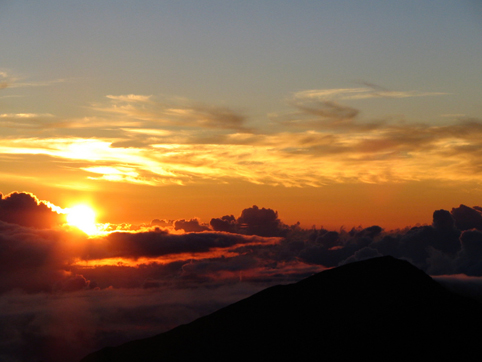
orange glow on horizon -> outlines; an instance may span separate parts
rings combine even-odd
[[[220,249],[208,252],[192,253],[171,254],[159,257],[143,257],[136,259],[132,259],[120,257],[86,260],[77,259],[72,265],[87,268],[93,268],[105,266],[115,266],[138,267],[141,265],[147,265],[155,263],[160,264],[168,264],[176,261],[197,260],[225,257],[226,258],[237,256],[240,254],[225,250]]]
[[[222,258],[222,257],[227,258],[239,256],[239,252],[234,252],[229,249],[221,248],[214,248],[211,250],[206,252],[188,253],[179,253],[171,254],[155,257],[142,257],[136,258],[120,257],[86,260],[80,259],[76,259],[72,265],[87,268],[93,268],[103,266],[116,266],[137,267],[141,265],[147,265],[155,263],[160,264],[168,264],[177,261],[196,260]],[[279,242],[281,238],[278,237],[264,238],[270,241],[258,242],[251,242],[245,245],[273,245]]]

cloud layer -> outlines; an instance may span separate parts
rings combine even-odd
[[[46,155],[83,171],[86,179],[151,185],[184,184],[207,180],[218,182],[240,180],[260,184],[292,186],[319,186],[335,182],[357,182],[374,183],[428,180],[451,181],[477,181],[480,175],[482,123],[480,119],[464,116],[452,123],[416,123],[388,117],[377,119],[366,119],[355,100],[373,99],[446,96],[445,93],[413,91],[390,91],[374,85],[362,88],[322,89],[301,91],[292,95],[288,101],[293,111],[274,113],[262,120],[252,119],[238,111],[223,107],[201,104],[185,99],[133,94],[123,95],[109,95],[106,102],[100,102],[90,107],[93,115],[78,119],[60,119],[50,114],[0,114],[0,121],[4,127],[15,127],[16,137],[3,139],[0,154],[7,156],[21,156]]]
[[[0,201],[0,277],[0,291],[1,319],[8,322],[3,326],[0,358],[9,361],[33,361],[42,358],[55,362],[69,361],[104,345],[120,343],[135,338],[140,338],[164,331],[180,323],[184,323],[271,285],[296,281],[325,269],[355,261],[388,254],[406,260],[463,293],[473,293],[482,274],[482,208],[462,205],[451,210],[436,210],[433,214],[433,223],[401,230],[387,231],[376,225],[348,230],[303,229],[296,225],[285,225],[275,210],[253,206],[242,210],[238,216],[228,215],[212,218],[209,224],[197,219],[183,220],[153,220],[152,224],[134,228],[111,225],[105,228],[113,231],[90,237],[63,224],[55,207],[46,201],[40,202],[33,194],[16,192],[2,197]],[[472,282],[464,287],[464,279]]]

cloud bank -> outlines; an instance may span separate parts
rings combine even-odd
[[[385,230],[379,225],[348,230],[302,229],[297,225],[285,225],[274,210],[254,205],[241,211],[239,216],[229,215],[212,218],[208,224],[198,219],[154,220],[148,225],[135,228],[110,226],[111,232],[91,237],[64,225],[53,205],[40,201],[30,193],[15,192],[0,198],[0,301],[3,326],[0,358],[7,361],[36,361],[41,358],[55,362],[75,360],[79,356],[106,345],[118,343],[159,333],[249,295],[270,285],[293,282],[328,268],[382,255],[390,255],[410,262],[453,288],[464,293],[475,293],[482,276],[482,208],[461,205],[450,210],[434,210],[432,224],[397,230]],[[471,280],[466,286],[463,280]]]

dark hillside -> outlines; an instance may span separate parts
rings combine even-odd
[[[378,360],[403,361],[426,358],[430,360],[470,360],[472,352],[477,352],[481,338],[482,306],[476,302],[449,292],[424,273],[407,262],[390,257],[382,257],[346,265],[320,273],[294,284],[272,287],[202,318],[151,338],[135,341],[113,348],[105,348],[84,358],[81,362],[188,361],[301,361],[318,360],[323,361],[346,360],[363,356]]]

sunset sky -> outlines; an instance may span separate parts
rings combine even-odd
[[[449,1],[326,1],[70,1],[48,0],[40,2],[24,1],[0,1],[0,192],[28,191],[63,208],[85,201],[97,209],[99,222],[149,223],[153,218],[168,219],[198,217],[207,222],[214,215],[232,214],[252,205],[276,209],[285,222],[334,227],[378,224],[389,228],[430,221],[433,209],[480,203],[482,116],[480,93],[482,82],[482,7],[477,0]]]
[[[482,3],[477,0],[258,1],[50,0],[0,0],[0,320],[0,360],[15,362],[71,362],[99,348],[166,331],[275,284],[293,282],[328,268],[385,254],[407,260],[429,274],[482,289],[482,127]]]

